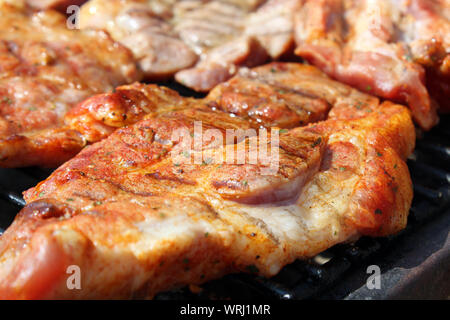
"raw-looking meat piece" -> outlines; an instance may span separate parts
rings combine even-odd
[[[255,12],[249,15],[245,23],[245,34],[256,37],[272,59],[277,59],[293,50],[294,40],[294,16],[296,11],[301,3],[301,0],[269,0]]]
[[[200,61],[192,68],[178,72],[175,77],[178,82],[197,91],[207,92],[218,84],[231,78],[238,70],[239,66],[246,66],[251,67],[264,63],[268,58],[266,51],[256,38],[244,34],[246,22],[249,13],[255,10],[263,1],[257,0],[235,1],[199,1],[178,2],[175,6],[174,27],[181,37],[200,57]]]
[[[294,51],[294,15],[301,1],[297,0],[247,0],[243,1],[229,0],[197,0],[181,1],[171,0],[161,1],[139,0],[91,0],[81,8],[81,26],[107,30],[115,40],[119,41],[132,50],[148,80],[160,80],[175,76],[176,80],[195,91],[206,92],[218,84],[229,79],[242,67],[251,67],[259,65],[270,59],[277,59]]]
[[[448,0],[418,0],[404,1],[382,0],[377,1],[371,0],[356,1],[352,0],[304,0],[301,9],[296,12],[296,38],[297,46],[296,53],[335,78],[370,93],[391,100],[407,103],[411,109],[414,119],[423,129],[428,130],[438,122],[435,103],[430,97],[426,86],[440,104],[441,110],[448,110],[448,100],[450,72],[450,25],[448,13],[450,6]]]
[[[139,79],[139,74],[131,54],[126,48],[111,40],[105,32],[88,30],[82,31],[67,29],[65,17],[54,11],[43,11],[32,14],[27,14],[13,6],[1,5],[0,12],[0,167],[13,167],[33,165],[55,166],[73,157],[85,144],[84,139],[76,132],[60,132],[66,112],[83,100],[95,94],[112,91],[116,86]]]

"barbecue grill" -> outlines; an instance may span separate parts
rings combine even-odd
[[[179,290],[157,294],[156,299],[162,300],[175,299],[179,300],[232,299],[364,299],[415,298],[446,299],[450,298],[450,131],[450,116],[442,117],[440,125],[418,139],[416,149],[408,162],[414,185],[415,194],[407,228],[397,235],[384,238],[374,238],[363,237],[355,243],[337,245],[308,261],[297,261],[286,267],[274,278],[266,279],[246,274],[230,275],[218,280],[206,283],[200,288],[183,288]],[[38,168],[27,168],[23,169],[0,169],[0,235],[6,229],[24,204],[21,192],[35,185],[49,175],[51,171]],[[381,270],[381,288],[370,290],[365,284],[370,275],[366,272],[369,265],[378,265]],[[185,95],[190,94],[180,86],[176,84],[174,89]]]

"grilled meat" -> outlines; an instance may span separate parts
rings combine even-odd
[[[183,39],[193,47],[197,52],[201,53],[201,58],[195,67],[178,72],[175,77],[177,81],[197,91],[208,91],[218,84],[230,78],[242,67],[252,67],[262,64],[270,58],[276,59],[287,53],[293,47],[294,13],[299,3],[299,0],[282,0],[256,1],[241,1],[237,7],[236,1],[223,2],[219,1],[212,1],[206,5],[201,5],[197,8],[189,7],[189,10],[182,11],[176,25]]]
[[[59,128],[63,122],[64,114],[79,102],[94,94],[110,91],[116,86],[139,79],[139,74],[129,51],[111,40],[107,34],[101,31],[83,31],[69,30],[66,26],[66,19],[58,13],[51,11],[43,11],[29,15],[14,7],[4,4],[0,8],[0,127],[0,165],[4,167],[16,166],[39,165],[55,166],[74,156],[86,142],[75,132],[61,132]]]
[[[245,118],[253,128],[268,127],[292,128],[325,119],[331,107],[330,117],[341,109],[354,117],[369,112],[380,103],[378,99],[331,80],[322,73],[313,67],[297,64],[273,63],[253,69],[242,69],[239,75],[214,89],[204,101],[180,97],[179,94],[170,89],[153,85],[134,84],[118,87],[115,92],[97,95],[84,101],[69,111],[64,118],[64,123],[50,129],[38,131],[25,137],[15,136],[5,140],[1,148],[5,154],[15,155],[4,160],[2,166],[17,166],[31,164],[55,167],[81,150],[86,144],[98,141],[106,137],[118,128],[135,123],[150,113],[163,115],[169,111],[189,108],[194,104],[203,104]],[[28,156],[33,153],[33,158]]]
[[[17,7],[22,9],[27,8],[42,10],[45,9],[55,9],[65,13],[68,7],[72,5],[81,5],[88,0],[0,0],[0,4],[6,3]]]
[[[198,1],[180,2],[176,7],[174,20],[175,28],[179,33],[181,38],[200,55],[200,60],[193,68],[180,71],[175,76],[176,80],[184,85],[197,91],[208,91],[218,84],[229,79],[238,71],[238,66],[245,66],[252,67],[263,63],[268,59],[268,55],[260,43],[253,37],[244,34],[245,27],[248,14],[256,9],[259,4],[264,1],[256,0],[237,1],[232,0],[228,1]]]
[[[139,1],[133,0],[94,0],[89,2],[82,7],[80,18],[80,24],[82,28],[94,28],[107,30],[115,40],[119,41],[132,50],[139,65],[148,80],[163,80],[170,77],[179,70],[192,66],[197,60],[197,56],[178,36],[174,31],[170,21],[172,14],[174,1],[153,1],[143,0]]]
[[[438,120],[434,104],[427,91],[426,84],[441,104],[442,111],[448,109],[448,94],[450,50],[450,41],[449,2],[445,0],[378,1],[366,0],[362,1],[346,0],[306,0],[296,14],[296,34],[297,46],[296,53],[323,70],[332,77],[370,93],[384,98],[407,103],[413,111],[414,120],[424,129],[430,129]],[[427,83],[425,77],[425,69],[429,78]]]
[[[94,98],[82,108],[85,118],[96,120],[118,108],[127,115],[131,113],[141,120],[84,149],[81,153],[58,169],[45,181],[24,194],[28,205],[21,211],[13,224],[2,236],[0,246],[0,298],[118,298],[151,297],[157,292],[188,284],[197,284],[235,272],[249,272],[269,277],[274,275],[285,265],[299,258],[308,258],[335,244],[364,235],[381,236],[397,232],[405,226],[412,195],[412,187],[405,161],[414,148],[415,134],[409,111],[405,107],[387,102],[380,105],[376,99],[330,80],[312,67],[292,64],[271,64],[240,75],[221,87],[204,100],[184,99],[166,90],[151,101],[145,93],[155,91],[155,87],[127,87],[115,93]],[[280,102],[265,105],[264,123],[268,126],[280,123],[279,110],[299,111],[299,102],[292,96],[295,92],[305,99],[305,109],[322,110],[326,104],[331,104],[330,119],[289,130],[276,128],[268,133],[269,141],[261,131],[224,140],[204,136],[200,146],[194,142],[200,125],[202,132],[213,129],[222,134],[231,129],[255,129],[255,105],[247,110],[246,103],[233,104],[232,92],[238,92],[239,100],[251,104],[258,99],[253,89],[258,81],[264,87],[260,95],[272,94],[266,86],[271,83],[289,92],[284,105]],[[66,269],[73,264],[81,268],[81,290],[68,290]],[[268,157],[251,160],[246,152],[241,164],[233,151],[256,146],[267,151]],[[101,125],[116,126],[123,118],[112,118]],[[161,109],[152,107],[152,101],[166,101],[161,103]],[[227,110],[234,104],[236,108],[231,117]],[[220,162],[231,154],[234,161]],[[147,115],[141,115],[139,108],[146,111]],[[270,138],[278,136],[279,142]]]
[[[114,93],[100,94],[88,99],[71,110],[65,117],[66,129],[70,132],[76,131],[90,144],[105,138],[118,128],[132,124],[142,119],[148,114],[155,116],[165,116],[168,112],[192,108],[196,105],[203,105],[215,110],[221,110],[243,119],[253,128],[265,127],[292,128],[328,118],[326,117],[347,119],[363,117],[380,106],[378,99],[330,79],[323,73],[314,67],[295,63],[273,63],[251,69],[242,69],[238,75],[218,86],[203,100],[182,97],[176,92],[167,88],[154,85],[135,84],[118,87]]]

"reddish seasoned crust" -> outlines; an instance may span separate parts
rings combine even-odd
[[[34,134],[32,133],[26,136],[22,135],[12,135],[5,139],[0,139],[0,155],[2,167],[24,167],[36,165],[42,165],[50,168],[54,168],[58,166],[62,163],[74,157],[86,144],[86,140],[78,131],[62,128],[41,130]]]
[[[437,100],[442,101],[442,91],[435,90],[434,85],[425,79],[425,69],[429,73],[439,73],[438,81],[444,88],[449,74],[447,64],[450,42],[448,37],[449,23],[443,12],[448,11],[448,4],[444,1],[428,1],[418,0],[397,2],[385,0],[373,2],[368,1],[336,0],[312,1],[306,0],[297,14],[296,38],[297,42],[296,53],[321,69],[334,78],[368,92],[390,100],[407,103],[411,109],[415,121],[423,128],[428,130],[438,122],[435,103],[430,98],[426,85]],[[441,107],[446,109],[446,103]]]
[[[99,31],[87,31],[68,30],[64,16],[52,11],[43,11],[32,14],[25,13],[11,6],[2,5],[0,13],[2,26],[0,33],[0,106],[0,144],[2,145],[0,165],[4,167],[15,167],[23,165],[32,165],[51,166],[61,163],[77,153],[73,140],[84,140],[70,130],[64,133],[62,127],[64,115],[79,102],[94,94],[112,90],[115,86],[139,79],[139,75],[130,52],[125,48],[112,41],[106,33]],[[47,147],[47,153],[54,152],[54,160],[42,154]],[[58,132],[57,137],[49,139],[52,131]],[[77,141],[80,149],[85,143]]]
[[[140,120],[147,114],[167,112],[180,106],[189,103],[190,99],[182,98],[177,92],[161,86],[153,85],[146,85],[139,83],[133,83],[135,84],[118,87],[113,93],[100,94],[86,100],[70,111],[65,117],[65,123],[72,129],[80,132],[86,140],[92,143],[100,140],[106,137],[116,129],[136,122]]]
[[[366,116],[351,120],[332,119],[281,133],[281,169],[292,167],[280,176],[288,184],[297,175],[311,175],[297,196],[292,194],[288,212],[275,198],[259,197],[254,178],[262,179],[252,170],[234,165],[220,166],[213,162],[196,165],[174,163],[168,155],[171,132],[186,125],[192,131],[194,119],[209,120],[204,127],[225,128],[236,125],[230,117],[222,117],[220,111],[190,110],[191,116],[184,117],[183,110],[172,113],[169,119],[151,116],[127,128],[121,129],[102,141],[86,148],[76,157],[54,172],[48,179],[25,194],[29,203],[3,237],[0,253],[0,297],[5,298],[110,298],[151,297],[157,292],[186,284],[199,284],[231,272],[255,272],[267,276],[273,275],[284,265],[298,258],[310,257],[332,245],[364,234],[379,236],[397,232],[404,227],[412,196],[412,187],[405,160],[414,147],[414,127],[407,109],[399,105],[384,103]],[[58,253],[64,267],[76,263],[83,271],[83,291],[67,291],[64,268],[47,268],[52,271],[44,290],[38,277],[33,277],[40,269],[40,264],[23,264],[16,261],[39,261],[39,250],[28,249],[48,239],[43,251],[48,256]],[[295,161],[309,161],[308,170],[295,173]],[[219,189],[235,179],[237,173],[240,180],[225,194]],[[13,281],[13,275],[23,269],[25,285]],[[246,204],[245,198],[260,202],[258,206]],[[319,152],[322,161],[313,160],[313,152]],[[336,224],[321,226],[328,219]],[[294,220],[289,223],[283,220],[288,216]],[[341,193],[334,195],[337,185]],[[336,207],[328,206],[336,201]],[[288,227],[287,233],[280,232]]]
[[[58,169],[47,179],[25,193],[27,205],[3,236],[0,246],[0,298],[10,298],[115,298],[152,297],[155,293],[188,284],[198,284],[234,272],[250,272],[272,277],[285,265],[299,258],[309,258],[334,245],[363,235],[382,236],[394,233],[404,228],[412,197],[412,186],[405,160],[414,148],[415,132],[410,113],[405,107],[387,102],[380,105],[377,99],[333,81],[311,66],[275,63],[248,71],[231,81],[231,87],[249,101],[255,98],[251,90],[235,83],[259,82],[263,86],[270,84],[314,101],[325,102],[333,107],[328,120],[289,130],[279,130],[279,165],[275,171],[264,171],[269,165],[260,161],[241,165],[216,162],[216,156],[251,143],[254,138],[243,135],[220,144],[207,139],[201,147],[190,141],[191,153],[182,152],[180,136],[172,134],[184,128],[188,137],[195,136],[195,121],[202,121],[202,132],[214,128],[223,134],[228,129],[254,129],[253,118],[238,109],[232,118],[213,93],[204,100],[184,99],[168,89],[136,84],[119,88],[116,92],[91,99],[71,114],[73,123],[82,129],[84,118],[106,132],[115,126],[129,124],[85,149]],[[80,266],[82,273],[82,290],[67,290],[68,265]],[[98,138],[97,132],[87,130],[90,137]],[[192,163],[198,155],[202,155],[200,163]],[[269,139],[268,154],[274,149]],[[259,148],[268,142],[258,140]],[[227,95],[227,87],[218,90]]]

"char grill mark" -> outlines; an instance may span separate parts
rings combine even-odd
[[[287,88],[288,93],[280,93],[280,99],[301,91],[300,98],[332,106],[329,119],[290,130],[272,129],[267,142],[261,139],[261,132],[255,129],[251,114],[230,115],[214,93],[204,99],[184,99],[167,89],[137,84],[120,88],[114,93],[93,98],[71,114],[71,123],[82,129],[85,121],[94,128],[89,135],[96,138],[95,128],[111,128],[124,120],[130,123],[86,148],[58,169],[45,181],[25,193],[28,211],[41,202],[44,210],[49,203],[65,214],[57,218],[18,219],[3,235],[0,259],[0,296],[12,298],[64,297],[69,298],[123,298],[138,294],[149,298],[160,291],[186,284],[197,284],[234,272],[249,272],[271,277],[285,265],[299,258],[308,258],[333,245],[366,234],[383,236],[404,228],[412,192],[405,160],[414,147],[414,128],[407,108],[389,103],[379,104],[378,100],[327,78],[311,66],[275,63],[245,72],[228,83],[246,99],[253,99],[253,93],[248,97],[248,82]],[[191,138],[197,121],[202,120],[202,131],[217,129],[222,134],[228,129],[253,129],[256,134],[223,141],[219,144],[189,145],[188,153],[183,154],[178,137],[171,134],[184,127]],[[269,158],[278,154],[278,166],[272,167],[258,158],[256,162],[234,163],[215,161],[231,150],[250,146],[255,140],[259,148],[267,146]],[[84,271],[85,283],[82,292],[68,291],[62,278],[66,265],[78,264]],[[126,119],[109,117],[108,112],[119,111],[129,115]],[[269,129],[280,119],[266,118]],[[373,112],[358,110],[363,101]],[[279,146],[269,137],[279,134]],[[349,158],[359,162],[350,167]],[[202,163],[193,162],[201,154]],[[227,93],[225,84],[219,92]],[[105,265],[121,267],[105,269]],[[268,106],[277,110],[277,104]]]

